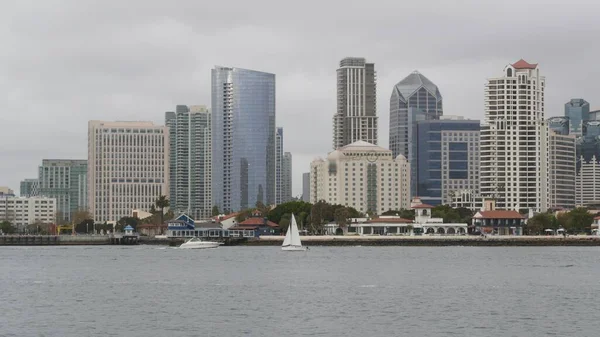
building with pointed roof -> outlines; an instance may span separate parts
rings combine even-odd
[[[325,159],[320,158],[315,160],[311,163],[310,181],[310,201],[314,203],[323,200],[330,204],[338,204],[352,207],[363,213],[370,211],[380,214],[389,210],[407,209],[410,204],[410,165],[406,158],[401,155],[394,157],[391,150],[363,141],[357,141],[329,153]]]
[[[417,71],[415,71],[394,86],[390,100],[390,114],[389,137],[390,149],[395,157],[401,154],[411,161],[413,150],[412,126],[419,120],[436,119],[443,114],[442,96],[437,86],[422,74]]]

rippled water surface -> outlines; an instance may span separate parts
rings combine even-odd
[[[352,336],[600,336],[600,248],[557,247],[492,248],[488,247],[313,247],[307,252],[283,252],[277,247],[222,247],[211,250],[186,250],[153,246],[103,247],[0,247],[0,336]]]

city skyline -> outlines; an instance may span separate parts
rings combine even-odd
[[[336,110],[335,70],[340,59],[349,55],[361,56],[376,64],[378,88],[379,145],[388,147],[389,96],[391,87],[416,68],[437,84],[444,96],[444,113],[483,120],[483,85],[489,76],[496,73],[499,65],[522,58],[540,63],[551,82],[546,93],[546,117],[563,115],[564,103],[573,98],[582,97],[591,103],[590,110],[600,109],[594,79],[599,72],[592,57],[600,48],[591,42],[599,32],[592,14],[597,12],[597,5],[579,2],[577,19],[564,14],[576,4],[544,4],[535,16],[509,10],[516,2],[455,6],[416,4],[412,13],[425,13],[437,23],[429,27],[422,26],[420,15],[404,15],[401,20],[386,13],[397,13],[401,5],[374,1],[367,7],[377,14],[377,19],[362,20],[366,4],[348,7],[343,20],[334,24],[330,20],[335,11],[330,5],[309,16],[313,19],[310,29],[292,15],[308,14],[308,8],[299,7],[285,11],[275,2],[258,1],[255,11],[245,5],[228,9],[227,16],[240,19],[232,27],[216,20],[224,10],[223,4],[215,4],[209,8],[199,3],[183,3],[185,12],[168,5],[144,6],[143,12],[124,7],[116,16],[110,6],[103,4],[94,7],[95,19],[103,28],[83,23],[81,14],[92,9],[82,3],[65,4],[59,12],[50,11],[50,7],[38,7],[34,14],[19,3],[7,5],[1,15],[9,24],[0,33],[12,48],[2,56],[0,85],[7,94],[0,104],[3,129],[0,148],[2,184],[18,190],[20,180],[35,177],[38,164],[44,158],[86,158],[87,120],[149,120],[162,125],[165,111],[180,103],[203,104],[210,102],[210,70],[214,64],[224,64],[269,72],[277,75],[277,125],[286,128],[287,150],[293,154],[294,196],[301,195],[301,172],[306,171],[311,160],[331,150],[331,116]],[[395,36],[406,31],[412,31],[412,53],[395,41]],[[586,53],[566,53],[564,46],[577,43],[586,46]],[[571,66],[574,62],[587,71],[573,72]],[[206,20],[197,20],[193,12],[206,14]],[[334,41],[324,31],[342,36]],[[540,30],[553,38],[539,39]],[[355,36],[367,37],[358,45]],[[23,130],[27,130],[27,142],[23,141]],[[511,17],[507,25],[500,17]],[[305,137],[306,130],[311,130],[311,137]]]

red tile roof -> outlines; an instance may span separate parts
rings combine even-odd
[[[476,218],[487,219],[525,219],[525,217],[516,211],[512,210],[496,210],[492,211],[481,211],[477,212],[482,216]]]
[[[224,221],[233,217],[237,216],[240,213],[238,212],[234,213],[233,213],[223,216],[216,216],[212,217],[213,220],[218,221]]]
[[[536,68],[538,64],[531,64],[522,59],[513,64],[511,65],[516,69],[534,69]]]
[[[413,223],[413,220],[406,219],[402,218],[398,218],[394,217],[396,218],[378,218],[372,219],[367,221],[367,223]]]
[[[264,219],[259,217],[250,217],[243,221],[239,223],[238,223],[236,227],[253,226],[257,226],[264,225]],[[267,226],[275,228],[280,226],[275,223],[267,220]]]
[[[600,220],[600,216],[596,216],[596,218],[595,216],[593,220]]]

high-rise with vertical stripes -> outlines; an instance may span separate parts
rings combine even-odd
[[[212,152],[211,148],[211,116],[207,107],[202,105],[187,106],[177,104],[175,112],[165,112],[165,125],[169,128],[170,147],[169,165],[170,181],[170,207],[176,214],[184,213],[195,219],[208,219],[211,215],[212,206],[211,195],[212,170],[211,163]]]
[[[337,69],[337,111],[333,118],[333,150],[361,140],[373,144],[377,144],[378,140],[378,119],[376,111],[376,74],[373,62],[368,64],[364,58],[347,57],[340,61],[340,69]]]

